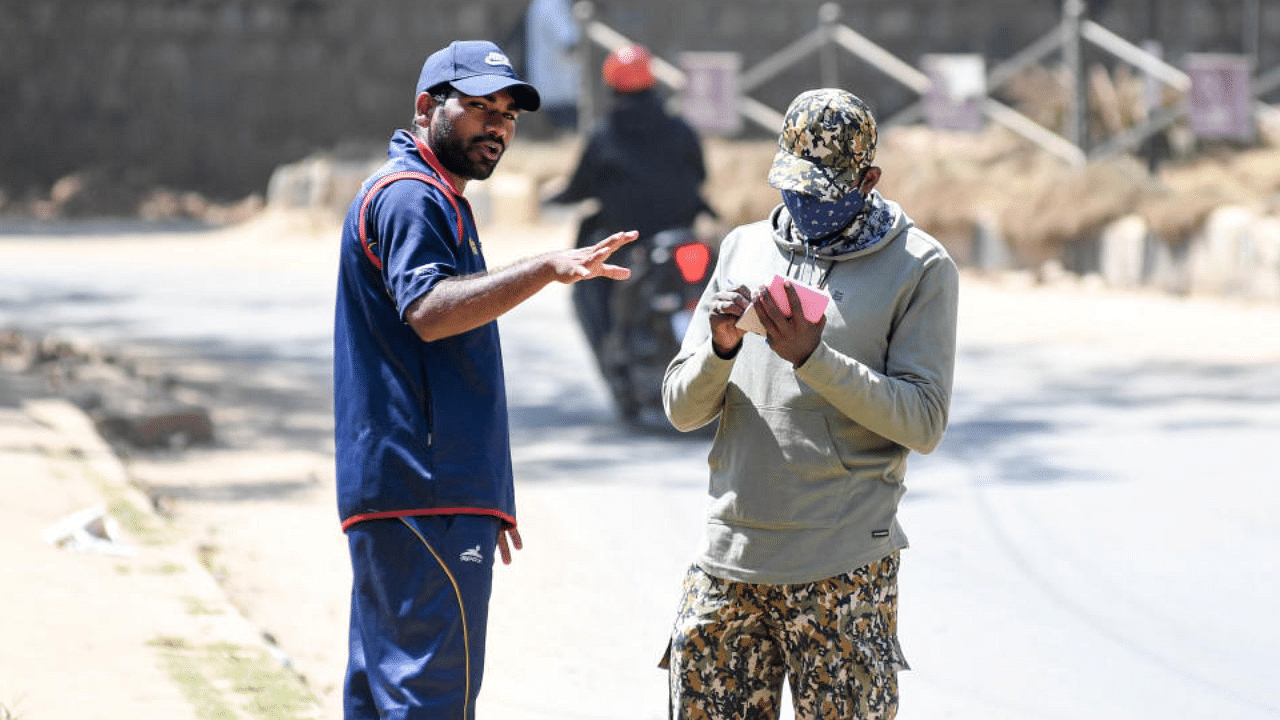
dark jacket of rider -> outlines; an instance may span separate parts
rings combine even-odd
[[[549,201],[556,203],[570,203],[595,198],[600,201],[600,211],[590,220],[591,232],[585,232],[578,238],[580,247],[590,241],[589,235],[599,235],[626,230],[638,230],[644,238],[665,229],[691,227],[699,212],[713,213],[699,192],[706,173],[700,141],[694,130],[682,119],[668,114],[654,89],[631,93],[614,92],[614,103],[608,115],[591,133],[579,163],[566,187]]]

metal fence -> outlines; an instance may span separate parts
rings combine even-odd
[[[840,20],[840,6],[830,2],[819,7],[817,27],[749,68],[740,69],[740,58],[725,52],[719,73],[731,72],[732,96],[701,97],[689,88],[706,85],[689,76],[707,69],[690,66],[686,59],[713,54],[686,53],[674,63],[655,56],[653,70],[657,81],[676,92],[676,101],[693,120],[698,103],[715,102],[714,110],[704,115],[739,119],[774,133],[783,124],[781,111],[755,99],[750,94],[775,76],[816,56],[821,86],[839,86],[837,52],[847,52],[909,89],[919,100],[881,122],[886,126],[923,122],[946,127],[945,114],[968,111],[972,121],[951,128],[975,130],[987,121],[1004,127],[1072,165],[1136,149],[1177,122],[1186,121],[1199,136],[1251,142],[1257,113],[1265,108],[1257,98],[1280,88],[1280,67],[1256,75],[1254,56],[1189,55],[1186,70],[1164,61],[1155,45],[1137,45],[1087,18],[1085,0],[1063,0],[1061,21],[1048,33],[1013,56],[989,67],[982,56],[926,55],[921,69],[897,57]],[[1139,72],[1149,87],[1144,119],[1130,126],[1117,129],[1100,141],[1091,143],[1088,136],[1089,84],[1084,58],[1086,44]],[[1066,85],[1065,119],[1061,130],[1047,127],[991,95],[1030,68],[1050,64],[1056,58]],[[573,7],[586,39],[606,52],[636,42],[596,19],[593,4],[584,0]],[[579,107],[580,129],[588,131],[597,113],[590,83],[597,73],[589,47],[579,48],[584,86]],[[1259,0],[1246,0],[1245,19],[1252,17],[1255,51]],[[964,68],[965,81],[949,76],[948,69]]]

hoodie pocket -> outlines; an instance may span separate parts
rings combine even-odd
[[[710,460],[712,471],[713,515],[763,527],[783,528],[830,527],[848,515],[853,497],[851,476],[835,448],[825,416],[813,411],[740,405],[726,415],[719,436],[734,439],[714,447]]]

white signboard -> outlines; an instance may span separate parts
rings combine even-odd
[[[707,133],[730,136],[738,133],[743,125],[738,109],[738,79],[741,67],[741,54],[733,52],[690,52],[681,54],[680,61],[686,80],[681,96],[683,116],[694,128]]]
[[[923,57],[922,62],[925,74],[931,79],[932,84],[924,99],[926,117],[930,126],[937,129],[971,132],[978,132],[985,126],[985,119],[982,106],[987,96],[985,72],[985,60],[981,54],[930,54]]]
[[[1189,54],[1187,58],[1187,73],[1191,79],[1189,98],[1189,126],[1199,138],[1226,139],[1252,142],[1255,137],[1255,127],[1252,110],[1251,65],[1248,56],[1223,54]]]

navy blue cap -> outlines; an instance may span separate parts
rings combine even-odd
[[[448,46],[430,55],[424,63],[417,86],[417,95],[446,83],[465,95],[476,96],[486,96],[507,88],[519,109],[535,112],[540,106],[540,97],[536,89],[517,75],[507,55],[494,43],[487,41],[454,41]]]

